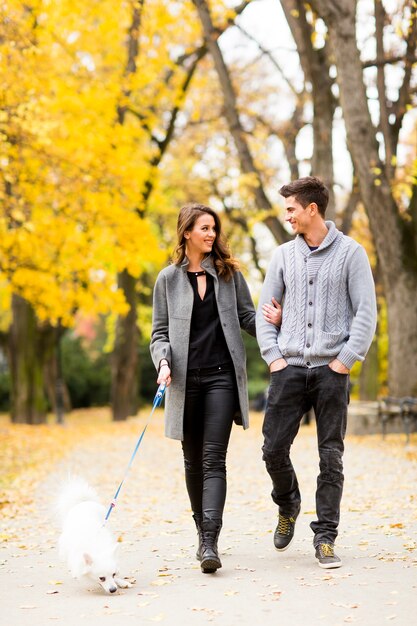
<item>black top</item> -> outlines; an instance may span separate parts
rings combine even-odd
[[[206,292],[202,300],[198,292],[197,276],[204,274],[206,272],[187,272],[188,277],[192,286],[194,293],[194,302],[191,320],[188,365],[188,369],[196,369],[212,367],[232,362],[231,360],[219,318],[214,288],[214,279],[210,274],[206,273]]]

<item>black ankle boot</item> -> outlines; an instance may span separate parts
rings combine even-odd
[[[203,521],[203,539],[201,557],[201,568],[203,573],[213,573],[222,566],[218,553],[217,543],[221,528],[221,524],[213,527],[212,523],[207,525]]]
[[[194,514],[193,518],[195,522],[198,535],[198,547],[196,553],[196,557],[200,562],[202,557],[203,541],[202,517],[198,515]]]

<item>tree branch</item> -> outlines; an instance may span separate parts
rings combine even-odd
[[[241,211],[228,206],[227,202],[219,190],[215,180],[211,180],[210,184],[216,196],[221,200],[224,210],[230,221],[241,227],[248,237],[250,242],[252,258],[256,268],[259,272],[263,281],[265,277],[265,271],[260,264],[259,253],[258,255],[256,240],[251,232],[246,219]]]
[[[127,46],[128,51],[126,64],[124,72],[124,78],[135,73],[137,68],[136,61],[139,51],[139,32],[144,4],[144,0],[138,0],[133,5],[132,21],[128,31]],[[119,124],[123,125],[127,109],[127,105],[117,105],[117,114]],[[131,89],[122,88],[122,102],[130,97]]]
[[[276,60],[271,51],[266,49],[256,38],[249,33],[242,27],[236,23],[236,26],[245,37],[256,44],[263,55],[267,56],[275,68],[287,84],[293,94],[294,94],[297,98],[300,94],[285,74],[283,70]],[[304,91],[300,93],[304,93]]]
[[[410,0],[408,3],[411,12],[409,28],[406,41],[407,45],[405,59],[404,75],[398,98],[394,104],[395,122],[392,128],[392,144],[395,148],[394,151],[395,155],[399,136],[405,114],[407,110],[407,105],[410,103],[411,89],[410,90],[413,66],[416,60],[417,34],[417,5],[415,0]]]
[[[230,74],[217,41],[216,30],[212,21],[208,5],[206,0],[193,0],[200,18],[206,44],[212,57],[223,94],[225,113],[225,117],[235,144],[243,173],[251,175],[253,182],[249,186],[254,196],[258,209],[266,212],[267,216],[264,221],[278,242],[282,243],[290,238],[281,223],[274,214],[273,207],[265,192],[259,170],[256,166],[239,117],[236,94],[232,82]]]
[[[379,61],[384,58],[384,29],[386,18],[386,14],[385,9],[381,0],[374,0],[375,26],[377,69],[377,86],[380,115],[380,126],[384,138],[385,156],[386,154],[385,165],[386,173],[388,180],[392,180],[394,172],[393,164],[392,135],[391,128],[389,122],[389,114],[386,96],[385,67],[383,64],[379,64]]]
[[[164,139],[157,142],[158,147],[158,151],[151,160],[151,165],[152,169],[158,167],[172,139],[174,133],[177,117],[181,109],[181,106],[177,104],[173,108],[170,114],[170,119],[166,131]],[[201,59],[207,52],[205,48],[201,47],[192,64],[189,68],[180,89],[180,102],[182,103],[186,93],[190,85],[192,78]],[[151,177],[146,181],[143,196],[143,198],[145,205],[154,187],[153,177]]]

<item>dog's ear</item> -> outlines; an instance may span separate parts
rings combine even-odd
[[[83,555],[85,564],[90,567],[92,565],[93,561],[92,557],[87,553],[84,553]]]

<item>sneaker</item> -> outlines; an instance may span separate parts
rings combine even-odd
[[[293,540],[294,536],[295,523],[299,512],[293,516],[288,518],[284,516],[279,513],[278,525],[277,526],[274,533],[274,545],[277,551],[284,551],[289,547]]]
[[[320,567],[325,569],[338,568],[342,566],[342,562],[340,558],[334,553],[334,544],[328,543],[319,543],[316,548],[315,557],[318,559]]]

